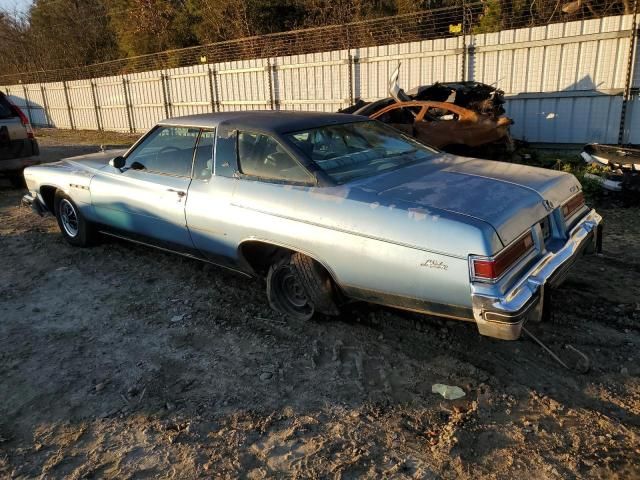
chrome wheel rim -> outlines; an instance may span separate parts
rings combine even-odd
[[[62,199],[59,205],[60,219],[63,227],[66,233],[71,237],[77,237],[79,229],[78,226],[78,217],[76,211],[74,207],[67,199]]]

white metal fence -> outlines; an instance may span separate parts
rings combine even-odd
[[[390,73],[401,63],[400,83],[405,87],[444,81],[459,81],[464,71],[466,79],[494,85],[506,92],[507,114],[515,120],[512,130],[515,137],[534,142],[565,143],[617,143],[632,34],[632,15],[625,15],[468,36],[465,49],[462,37],[291,56],[208,64],[84,80],[2,87],[27,114],[34,125],[67,128],[143,132],[162,118],[206,112],[254,109],[282,109],[332,111],[348,106],[357,98],[371,100],[386,96]],[[627,105],[624,142],[640,143],[640,100],[635,93]],[[640,72],[633,61],[633,88],[640,86]]]

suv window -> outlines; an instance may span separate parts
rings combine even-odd
[[[129,167],[135,162],[142,164],[149,172],[160,173],[175,176],[190,176],[194,147],[200,130],[196,128],[166,126],[155,129],[126,159],[126,166]]]
[[[211,178],[213,171],[213,150],[215,134],[215,130],[202,130],[199,137],[195,152],[193,172],[193,178],[200,180],[208,180]]]
[[[313,181],[313,177],[290,155],[283,148],[277,141],[268,135],[246,132],[239,132],[238,137],[238,159],[240,171],[244,174],[265,179],[279,180],[300,183],[309,183]]]
[[[0,118],[10,118],[16,116],[14,112],[4,94],[0,93]]]

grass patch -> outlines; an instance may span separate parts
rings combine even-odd
[[[595,204],[599,202],[605,193],[600,183],[592,179],[584,177],[588,173],[598,175],[604,174],[606,170],[599,166],[594,164],[587,164],[580,156],[580,151],[576,150],[569,151],[565,150],[560,151],[544,150],[539,150],[531,148],[524,148],[518,150],[514,157],[514,163],[522,164],[556,170],[573,174],[581,183],[583,191],[588,203]]]

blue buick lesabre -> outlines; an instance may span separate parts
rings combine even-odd
[[[220,265],[246,274],[266,277],[267,294],[271,308],[296,319],[309,319],[317,313],[335,315],[346,301],[360,300],[477,323],[480,334],[503,339],[518,339],[524,322],[542,320],[545,292],[559,284],[580,254],[600,250],[601,217],[585,204],[579,181],[571,174],[521,165],[466,158],[439,152],[381,123],[360,116],[340,114],[254,111],[197,115],[161,121],[127,151],[109,151],[27,168],[24,175],[30,193],[22,200],[41,214],[48,212],[56,216],[62,234],[71,245],[88,246],[101,232]]]

